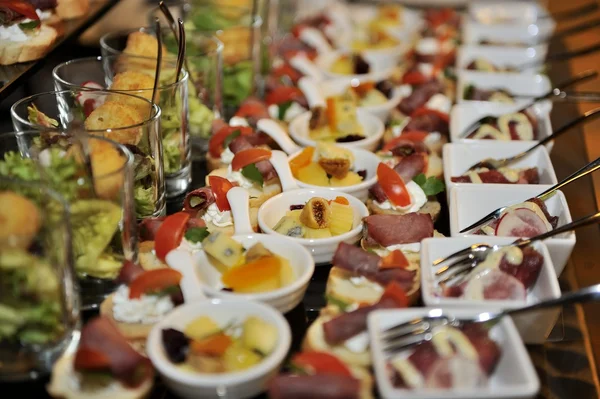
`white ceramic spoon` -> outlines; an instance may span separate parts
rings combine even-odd
[[[322,81],[324,78],[322,71],[310,60],[304,55],[299,54],[291,58],[289,62],[291,66],[300,72],[304,75],[312,78],[318,81]]]
[[[316,49],[318,53],[322,54],[327,53],[333,50],[329,43],[321,32],[315,28],[310,27],[306,27],[302,29],[299,35],[300,40],[312,47]]]
[[[321,90],[318,85],[318,81],[315,80],[308,77],[303,77],[298,81],[298,86],[303,93],[307,100],[310,109],[317,107],[325,107],[325,98]]]
[[[257,122],[258,130],[262,131],[273,139],[278,145],[282,150],[288,154],[292,154],[297,152],[302,149],[293,142],[285,130],[281,126],[280,124],[275,121],[271,119],[262,119]]]
[[[272,152],[270,161],[277,173],[281,184],[282,190],[284,192],[298,189],[299,187],[291,171],[289,164],[288,157],[283,151],[276,150]]]
[[[168,253],[166,257],[167,264],[172,268],[179,271],[183,276],[179,284],[184,298],[185,303],[191,303],[205,300],[207,299],[203,292],[201,283],[195,269],[195,263],[190,252],[186,250],[177,249]]]
[[[249,194],[247,190],[241,187],[232,187],[227,193],[227,197],[231,210],[232,216],[234,223],[234,235],[250,235],[255,233],[251,224],[249,208]]]

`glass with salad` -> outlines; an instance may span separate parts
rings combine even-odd
[[[92,135],[105,137],[126,146],[133,155],[135,212],[138,218],[142,218],[163,215],[166,210],[165,184],[163,174],[163,156],[161,142],[159,141],[161,109],[143,97],[100,90],[74,89],[43,93],[24,98],[12,105],[11,112],[14,127],[16,131],[56,129],[63,130],[81,126]]]
[[[137,231],[133,195],[133,155],[125,146],[104,138],[80,133],[82,140],[76,139],[72,132],[61,132],[53,130],[9,133],[0,136],[0,177],[12,178],[34,182],[42,181],[64,198],[69,206],[72,231],[72,254],[75,270],[79,279],[84,309],[96,307],[104,297],[116,289],[115,281],[125,260],[137,261]],[[89,148],[89,162],[85,162],[81,144],[84,140]]]
[[[0,177],[0,218],[2,225],[0,232],[0,348],[0,381],[36,378],[50,371],[53,363],[67,348],[73,340],[79,327],[79,316],[80,304],[78,288],[74,278],[71,242],[71,232],[67,203],[45,184]]]

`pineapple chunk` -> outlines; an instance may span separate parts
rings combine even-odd
[[[291,218],[284,216],[277,224],[274,229],[277,233],[292,237],[300,238],[304,237],[305,232],[305,228],[297,221]]]
[[[184,331],[185,335],[194,340],[202,340],[202,339],[220,332],[222,330],[219,326],[214,320],[207,316],[202,316],[190,322],[185,328]]]
[[[302,168],[298,172],[298,180],[310,185],[319,186],[329,186],[329,179],[324,169],[317,163],[311,162],[310,164]]]
[[[353,211],[352,207],[348,205],[344,205],[333,201],[330,205],[332,211],[332,215],[331,222],[329,226],[329,230],[332,236],[335,236],[346,233],[352,229],[354,220]]]
[[[316,229],[305,227],[305,233],[304,238],[311,239],[327,238],[332,236],[332,234],[329,229],[326,228],[322,229]]]
[[[284,287],[289,285],[296,280],[294,271],[288,260],[284,258],[279,257],[281,267],[280,268],[280,287]]]
[[[330,178],[330,183],[332,187],[341,187],[355,185],[360,183],[363,181],[362,179],[357,173],[353,172],[349,172],[343,179],[339,179],[335,177]]]
[[[208,254],[224,265],[230,268],[243,263],[244,259],[244,249],[241,243],[234,240],[227,235],[221,232],[214,232],[207,237],[203,242],[203,248],[207,254]]]
[[[272,352],[276,346],[278,339],[277,329],[274,325],[270,324],[255,316],[249,316],[243,324],[243,332],[241,338],[243,344],[246,348],[258,351],[260,353],[266,356]]]
[[[289,219],[290,218],[300,224],[300,216],[302,212],[302,209],[298,209],[294,210],[291,210],[286,213],[286,215]]]

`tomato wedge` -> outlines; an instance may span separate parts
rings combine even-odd
[[[289,86],[279,86],[273,90],[268,93],[265,98],[266,105],[271,105],[275,104],[277,105],[281,104],[298,99],[302,98],[304,96],[301,90],[295,87]]]
[[[202,354],[214,356],[222,356],[234,341],[227,335],[223,333],[219,333],[197,341],[192,341],[190,345],[190,349],[192,353],[198,354]]]
[[[340,360],[336,357],[328,353],[322,352],[303,352],[294,356],[291,361],[294,366],[304,369],[309,372],[320,375],[331,375],[352,376],[352,374],[348,367]]]
[[[402,79],[402,83],[404,84],[415,85],[419,85],[425,83],[429,81],[429,78],[420,72],[418,71],[407,71],[409,72],[405,73]]]
[[[409,263],[403,252],[397,249],[390,253],[386,256],[382,258],[382,263],[380,268],[384,269],[393,268],[406,268],[409,264]]]
[[[387,298],[393,299],[397,303],[398,307],[408,307],[409,302],[406,293],[397,281],[393,281],[387,285],[382,296],[380,301]]]
[[[289,78],[294,84],[297,83],[302,76],[302,74],[295,69],[290,65],[286,63],[276,68],[271,72],[271,76],[277,78],[281,78],[285,76],[289,77]]]
[[[208,178],[210,186],[212,190],[215,197],[215,201],[218,208],[221,212],[232,210],[227,198],[227,192],[234,186],[231,182],[225,178],[218,176],[209,176]]]
[[[209,152],[214,158],[219,158],[224,149],[224,144],[227,138],[228,137],[237,131],[241,132],[239,134],[244,136],[253,134],[253,130],[251,127],[237,126],[229,126],[227,125],[218,130],[210,139],[209,144]]]
[[[129,299],[135,299],[141,297],[142,294],[158,291],[178,285],[182,278],[182,274],[177,270],[169,268],[163,268],[161,269],[157,269],[146,271],[134,279],[129,285]]]
[[[256,147],[243,150],[235,154],[231,164],[233,172],[239,170],[248,165],[257,163],[261,161],[271,159],[271,151],[267,149],[263,148]]]
[[[35,7],[27,1],[17,0],[0,0],[0,8],[7,8],[20,14],[27,18],[35,21],[39,21],[39,16],[37,15]]]
[[[254,117],[258,119],[270,117],[268,109],[264,103],[257,99],[251,98],[242,103],[235,114],[235,116],[242,117]]]
[[[326,115],[329,127],[333,132],[337,131],[336,111],[335,104],[335,98],[329,96],[326,100]]]
[[[83,347],[79,347],[75,355],[74,364],[75,370],[88,371],[94,371],[105,370],[110,368],[110,360],[108,356],[101,352],[96,350]]]
[[[290,168],[293,175],[297,177],[299,170],[308,165],[312,162],[313,154],[314,156],[315,147],[307,147],[302,150],[300,154],[299,154],[289,161]]]
[[[400,136],[396,137],[385,144],[382,150],[385,151],[390,151],[396,147],[400,143],[405,141],[416,142],[423,142],[429,133],[421,131],[412,131],[410,132],[403,132]]]
[[[411,204],[411,200],[410,195],[401,176],[389,166],[381,162],[378,166],[377,173],[378,181],[390,202],[396,206],[405,207]]]
[[[166,256],[171,250],[175,249],[180,245],[187,223],[190,218],[190,214],[183,212],[179,212],[166,217],[158,229],[155,235],[155,252],[159,260],[164,261]]]
[[[420,107],[413,112],[411,116],[413,118],[424,115],[435,115],[437,116],[444,121],[444,122],[449,123],[449,115],[447,114],[434,109],[430,109],[425,107]]]

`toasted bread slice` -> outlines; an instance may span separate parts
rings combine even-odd
[[[261,190],[261,188],[254,186],[248,190],[250,195],[250,208],[258,208],[266,201],[270,198],[282,192],[280,183],[278,178],[273,180],[265,182]],[[222,168],[211,171],[207,176],[205,182],[207,186],[209,185],[208,176],[214,175],[226,178],[227,174],[227,168]]]
[[[228,167],[228,165],[222,162],[220,158],[216,158],[214,157],[209,153],[206,154],[206,159],[207,169],[209,173],[215,170]]]
[[[154,323],[126,323],[118,321],[114,318],[113,309],[113,298],[114,294],[110,294],[100,305],[100,314],[109,317],[115,324],[123,336],[130,341],[143,340],[145,341],[154,325]]]
[[[25,31],[29,40],[19,42],[4,40],[0,41],[0,65],[9,65],[37,60],[41,58],[47,53],[58,37],[57,31],[49,25],[42,24],[39,29]]]
[[[58,0],[55,10],[56,13],[59,18],[64,20],[76,18],[86,15],[89,9],[89,0]]]
[[[441,210],[441,204],[437,200],[433,199],[429,199],[422,208],[416,212],[430,214],[434,222],[436,221],[440,214]],[[383,209],[375,204],[376,203],[372,199],[368,199],[366,204],[371,214],[385,214],[400,215],[404,213],[390,209]]]
[[[231,236],[235,234],[235,226],[224,226],[226,227],[217,226],[211,222],[205,222],[209,232],[212,233],[219,231]],[[253,229],[256,233],[258,230],[258,207],[252,207],[249,209],[250,217],[250,222]]]

